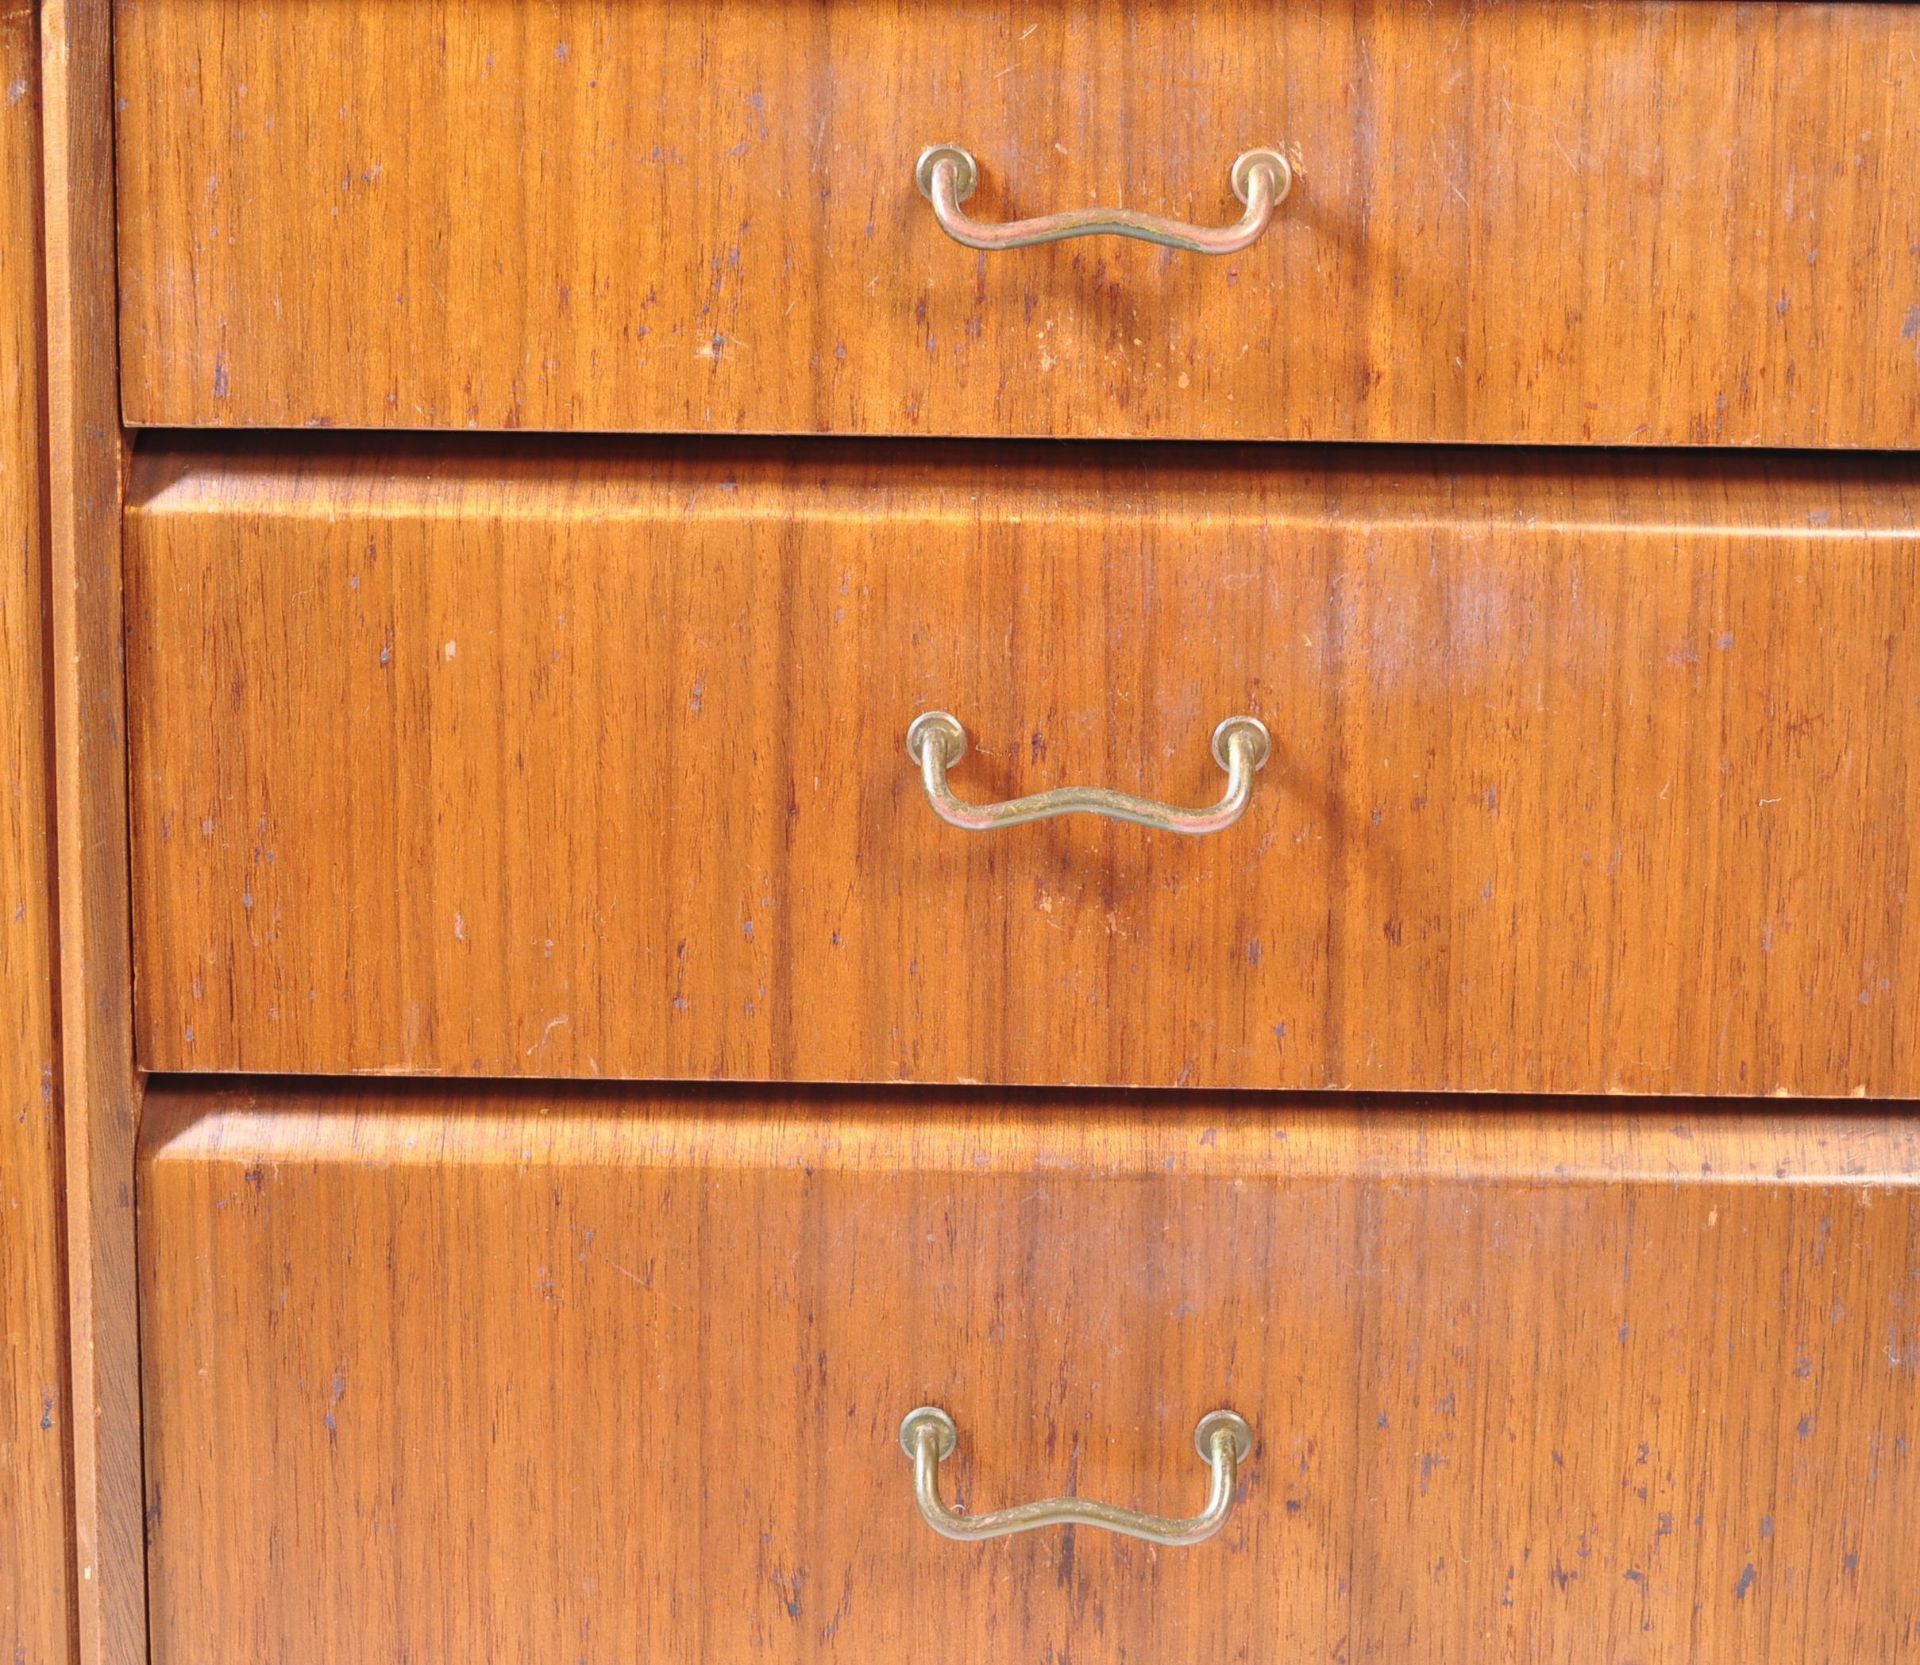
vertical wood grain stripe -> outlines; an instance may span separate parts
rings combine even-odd
[[[131,960],[128,898],[123,648],[119,558],[122,446],[117,391],[110,14],[105,0],[42,0],[42,35],[48,441],[62,1084],[67,1180],[79,1649],[82,1665],[141,1665],[145,1658],[145,1598],[132,1168],[138,1097],[130,1032]]]
[[[32,6],[0,7],[0,1659],[15,1665],[68,1665],[73,1641],[72,1545],[69,1500],[69,1456],[74,1410],[68,1374],[61,1145],[54,1030],[51,747],[46,694],[46,486],[44,474],[38,17]]]

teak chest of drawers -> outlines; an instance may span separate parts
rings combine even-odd
[[[1750,0],[1056,0],[47,0],[21,25],[39,192],[6,210],[40,246],[0,337],[47,428],[8,506],[46,563],[0,599],[28,708],[12,735],[9,987],[59,959],[24,1028],[66,1132],[21,1143],[40,1255],[0,1260],[0,1290],[70,1362],[66,1460],[34,1495],[74,1536],[54,1601],[0,1606],[21,1657],[107,1663],[1148,1661],[1920,1661],[1920,855],[1920,9]]]

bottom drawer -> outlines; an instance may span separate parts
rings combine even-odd
[[[999,1662],[1896,1660],[1920,1657],[1920,1123],[1841,1112],[1793,1117],[1485,1105],[1418,1110],[1295,1101],[1051,1100],[241,1088],[213,1095],[158,1087],[149,1100],[139,1201],[155,1665],[189,1661]],[[1208,1482],[1193,1437],[1201,1414],[1228,1406],[1255,1431],[1223,1530],[1193,1547],[1162,1547],[1085,1527],[950,1543],[921,1520],[898,1431],[904,1412],[930,1402],[951,1413],[959,1438],[937,1481],[967,1511],[1061,1493],[1174,1515],[1200,1507]]]

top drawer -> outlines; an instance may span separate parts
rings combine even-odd
[[[1899,5],[1405,0],[1250,6],[1239,0],[930,0],[726,5],[716,0],[117,0],[125,415],[134,423],[1908,447],[1920,436],[1920,10]],[[1265,234],[1239,253],[1212,257],[1109,237],[979,253],[944,236],[915,181],[916,159],[932,141],[960,143],[979,161],[967,213],[991,222],[1103,204],[1217,225],[1240,217],[1228,170],[1243,150],[1275,145],[1292,161],[1293,187]]]

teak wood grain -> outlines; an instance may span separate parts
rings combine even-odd
[[[154,450],[138,463],[128,521],[139,1043],[153,1069],[1198,1086],[1914,1095],[1920,1088],[1912,823],[1920,745],[1920,484],[1905,465],[1520,457],[954,449],[520,447],[514,450]],[[936,706],[958,714],[974,742],[952,779],[976,799],[1087,781],[1193,803],[1220,791],[1207,737],[1231,713],[1263,716],[1277,748],[1238,827],[1193,840],[1083,818],[978,835],[936,821],[901,743],[911,718]]]
[[[1246,0],[837,0],[817,5],[682,0],[472,0],[117,0],[125,407],[134,423],[1894,447],[1920,442],[1920,9],[1882,4],[1341,0],[1263,6]],[[1214,222],[1238,218],[1227,175],[1242,148],[1277,144],[1297,161],[1297,187],[1260,243],[1221,261],[1105,239],[985,256],[947,240],[914,185],[915,158],[933,141],[965,143],[984,171],[969,210],[991,220],[1105,203]]]
[[[1920,1655],[1920,1199],[1916,1123],[1858,1114],[1722,1117],[1662,1104],[1637,1115],[1558,1102],[1535,1110],[1193,1101],[998,1104],[973,1098],[411,1096],[264,1086],[221,1096],[156,1087],[143,1140],[141,1229],[155,1664],[553,1658],[845,1663],[929,1657],[965,1665],[1024,1660],[1376,1660],[1896,1665]],[[916,1517],[896,1424],[923,1402],[946,1407],[961,1432],[946,1484],[974,1510],[1066,1490],[1135,1507],[1191,1511],[1203,1491],[1192,1426],[1217,1405],[1239,1409],[1259,1438],[1228,1527],[1201,1547],[1161,1551],[1086,1529],[963,1546],[936,1538]]]
[[[32,7],[8,6],[0,12],[0,186],[0,1657],[16,1665],[67,1665],[72,1656],[68,1455],[72,1415],[66,1340],[61,1137],[55,1063],[49,718],[46,697],[46,485],[42,452],[40,119],[38,18]]]
[[[127,770],[120,547],[124,441],[117,400],[111,50],[109,0],[41,0],[47,509],[57,897],[60,1078],[66,1191],[77,1649],[79,1665],[147,1665],[132,1180],[140,1085],[132,1046]]]

